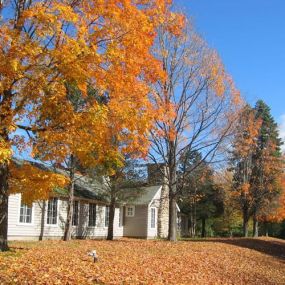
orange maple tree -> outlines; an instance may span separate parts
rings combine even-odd
[[[108,126],[109,110],[122,120],[114,126],[124,137],[128,135],[134,146],[147,147],[142,134],[147,132],[150,109],[149,96],[150,90],[148,82],[154,82],[162,74],[159,61],[154,59],[150,52],[156,34],[155,29],[164,19],[171,1],[167,0],[126,0],[120,1],[114,0],[68,1],[64,0],[42,1],[18,1],[14,5],[8,1],[0,6],[2,17],[0,29],[0,182],[0,249],[7,249],[7,214],[9,161],[12,155],[12,147],[25,149],[30,142],[19,138],[15,131],[21,129],[31,133],[36,133],[37,140],[45,143],[44,159],[53,159],[62,160],[66,155],[73,154],[91,163],[89,153],[96,151],[96,163],[107,151],[110,139],[104,126]],[[107,93],[109,97],[108,107],[100,106],[96,100],[90,101],[80,110],[76,112],[67,95],[67,87],[70,83],[80,90],[82,98],[88,96],[88,86],[92,86],[102,96]],[[32,144],[35,154],[39,150],[36,145]],[[109,154],[118,157],[112,148]],[[137,122],[142,120],[139,129]]]

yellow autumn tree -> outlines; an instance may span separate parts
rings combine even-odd
[[[76,149],[76,156],[89,160],[87,153],[95,149],[97,154],[96,161],[100,161],[100,156],[108,146],[108,140],[102,141],[101,138],[108,137],[104,130],[106,109],[99,105],[97,100],[90,101],[80,110],[75,111],[67,92],[67,87],[70,83],[79,89],[83,98],[87,96],[88,86],[92,86],[101,96],[107,93],[110,100],[109,108],[114,112],[125,116],[124,125],[118,126],[119,130],[136,125],[132,118],[133,112],[145,112],[149,106],[148,98],[150,91],[148,82],[154,82],[162,74],[159,61],[155,60],[150,50],[156,35],[155,28],[165,19],[160,15],[165,13],[171,1],[167,0],[120,1],[116,0],[69,1],[65,0],[39,1],[17,1],[13,4],[8,1],[1,5],[0,42],[0,189],[0,250],[7,250],[7,217],[9,164],[12,154],[12,147],[25,149],[28,144],[34,148],[34,154],[40,150],[44,151],[45,159],[63,160],[67,155],[73,155]],[[20,129],[29,133],[28,141],[20,138],[17,132]],[[36,142],[41,142],[41,146],[37,148]],[[138,132],[144,132],[146,125]]]

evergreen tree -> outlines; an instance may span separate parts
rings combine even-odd
[[[266,207],[270,206],[278,196],[280,189],[280,179],[282,172],[282,168],[283,164],[281,158],[281,148],[282,142],[279,136],[278,130],[278,126],[271,114],[269,106],[265,104],[262,100],[259,100],[254,108],[256,121],[261,121],[261,124],[257,138],[257,143],[253,155],[253,164],[251,184],[251,189],[254,199],[252,213],[253,211],[253,232],[254,236],[258,236],[258,217]]]
[[[248,236],[248,221],[253,216],[254,224],[253,232],[255,236],[258,236],[258,216],[261,214],[265,207],[269,207],[278,196],[280,179],[282,171],[281,148],[281,139],[279,138],[277,125],[270,113],[270,108],[264,102],[260,100],[253,109],[248,104],[241,113],[237,126],[231,154],[231,159],[232,169],[234,173],[233,184],[233,188],[238,194],[238,198],[241,206],[243,217],[243,232],[244,236]]]
[[[215,186],[213,176],[213,171],[206,162],[202,160],[202,155],[196,151],[194,152],[186,151],[181,162],[178,174],[179,186],[182,189],[180,197],[180,205],[182,212],[188,215],[189,227],[189,233],[191,237],[195,237],[197,235],[196,230],[198,221],[201,220],[201,236],[206,237],[206,220],[216,215],[219,209],[223,210],[219,199],[219,193]]]

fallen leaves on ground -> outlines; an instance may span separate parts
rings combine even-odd
[[[275,284],[285,284],[285,242],[277,239],[219,239],[188,241],[182,241],[175,243],[163,241],[153,241],[125,239],[114,241],[76,240],[70,242],[56,241],[30,242],[12,242],[11,251],[6,253],[0,253],[0,284],[196,284]],[[95,249],[100,260],[93,264],[93,259],[86,254]]]

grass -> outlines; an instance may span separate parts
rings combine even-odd
[[[260,238],[258,239],[210,239],[181,241],[174,243],[159,240],[153,241],[125,239],[116,241],[76,240],[68,242],[58,241],[28,242],[11,242],[11,251],[6,253],[0,253],[0,284],[196,284],[270,284],[278,285],[285,284],[285,241],[269,238]],[[98,263],[93,263],[92,257],[86,254],[93,249],[97,251],[99,258]]]

